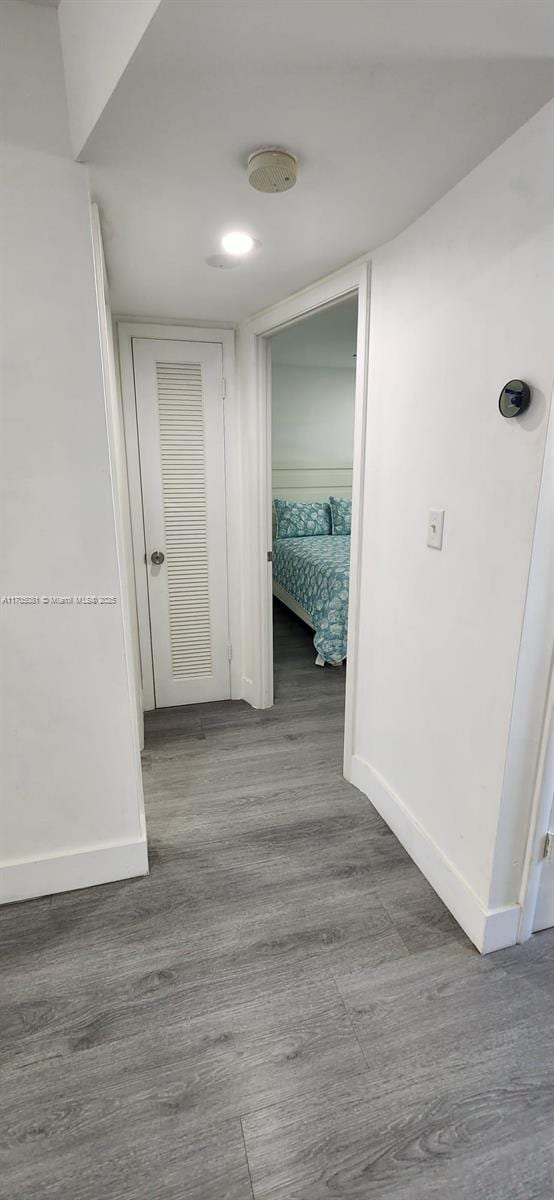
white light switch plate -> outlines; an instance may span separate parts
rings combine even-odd
[[[427,532],[427,545],[432,548],[442,549],[445,510],[440,510],[430,509],[429,514]]]

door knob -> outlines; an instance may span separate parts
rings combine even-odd
[[[154,565],[160,565],[164,562],[165,556],[163,552],[159,551],[154,551],[151,555],[151,560]]]

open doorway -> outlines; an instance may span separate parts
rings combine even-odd
[[[358,298],[356,293],[308,315],[301,321],[275,333],[271,340],[271,449],[273,639],[274,699],[283,699],[290,688],[304,693],[307,704],[333,704],[342,722],[347,654],[357,342]]]
[[[370,263],[364,259],[342,270],[252,318],[241,327],[239,337],[239,357],[244,424],[247,435],[244,449],[248,480],[245,498],[244,576],[249,585],[244,600],[245,622],[243,695],[255,708],[270,708],[274,701],[273,624],[273,493],[271,366],[272,341],[287,328],[292,328],[344,301],[357,301],[355,360],[355,393],[351,489],[352,493],[347,638],[348,670],[341,673],[346,677],[343,752],[344,776],[350,780],[352,771],[355,722],[357,655],[359,635],[360,572],[364,501],[364,474],[366,450]],[[325,674],[330,669],[312,666],[312,670]]]

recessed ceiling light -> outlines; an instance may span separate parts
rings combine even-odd
[[[254,240],[249,234],[239,231],[233,231],[223,236],[221,244],[224,251],[228,254],[239,257],[248,254],[253,248],[255,244]]]

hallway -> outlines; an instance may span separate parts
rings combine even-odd
[[[11,906],[0,912],[4,981],[0,1017],[4,1066],[1,1092],[3,1180],[6,1200],[298,1200],[428,1200],[549,1200],[552,1190],[554,937],[550,933],[486,959],[480,957],[364,796],[341,778],[344,669],[316,669],[310,631],[277,604],[275,708],[261,713],[240,702],[161,710],[148,715],[144,769],[151,876]]]

